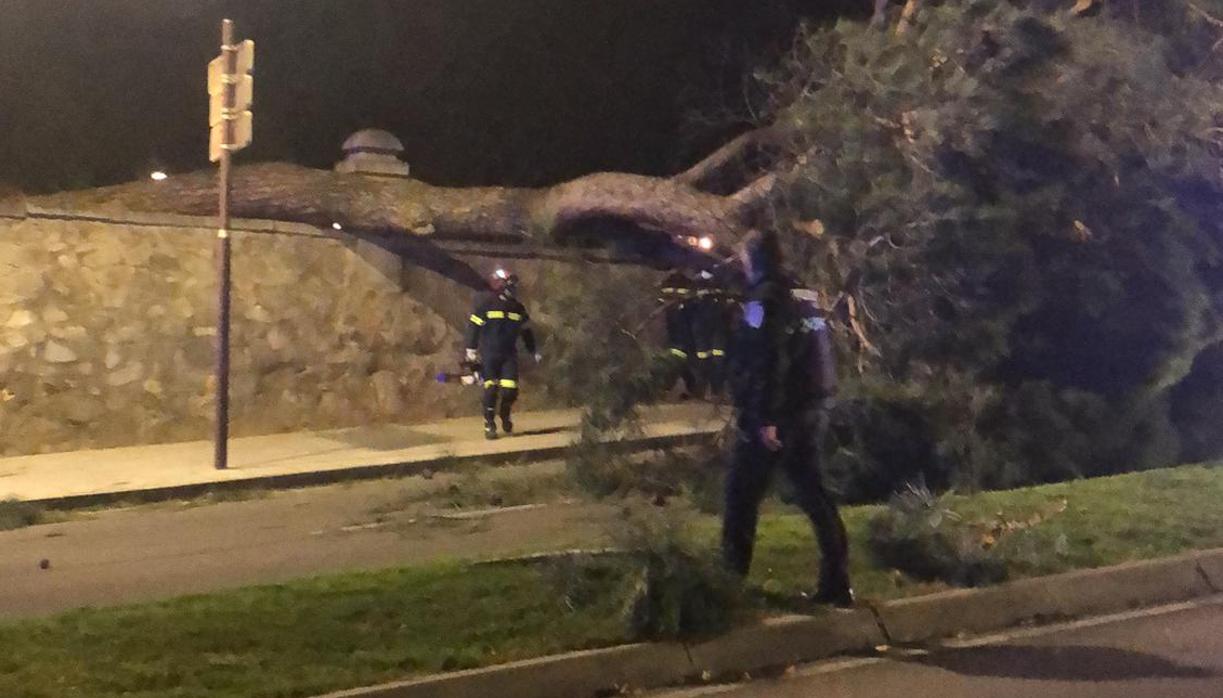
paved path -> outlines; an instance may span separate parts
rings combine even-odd
[[[1114,617],[954,643],[925,655],[906,658],[836,660],[800,668],[783,679],[759,681],[736,686],[686,690],[656,694],[657,698],[695,698],[712,695],[721,698],[873,698],[1131,698],[1220,698],[1223,694],[1223,602],[1217,598],[1207,602]]]
[[[483,438],[480,418],[462,418],[417,425],[384,425],[319,432],[273,435],[232,439],[230,449],[230,469],[219,472],[212,467],[212,444],[206,441],[61,453],[0,459],[0,498],[78,505],[127,498],[157,498],[192,495],[209,489],[310,484],[425,470],[464,459],[507,459],[556,457],[572,440],[581,414],[576,410],[523,413],[515,419],[518,435],[489,442]],[[647,412],[646,440],[677,439],[710,433],[721,426],[710,405],[692,404],[660,407]]]
[[[472,486],[463,474],[359,482],[271,493],[257,499],[199,506],[170,503],[82,514],[72,520],[0,533],[0,619],[42,615],[89,605],[114,605],[288,580],[333,572],[384,568],[447,559],[485,558],[540,551],[605,545],[616,510],[611,506],[571,503],[553,497],[545,507],[513,509],[476,519],[460,520],[436,518],[438,503],[423,500],[431,493]],[[497,492],[496,481],[559,476],[564,464],[555,462],[522,466],[506,466],[481,477],[480,491]]]

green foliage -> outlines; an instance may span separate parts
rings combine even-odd
[[[689,520],[669,509],[643,512],[619,533],[621,545],[634,553],[639,569],[630,579],[629,591],[623,615],[629,637],[636,640],[683,639],[710,635],[728,629],[744,602],[739,581],[722,567],[716,552],[700,543]]]
[[[0,504],[0,531],[11,530],[32,526],[43,522],[46,513],[40,506],[17,500],[2,500]]]
[[[1029,567],[1037,566],[1041,557],[1055,554],[1064,549],[1066,543],[1051,550],[1040,547],[1032,534],[1033,527],[1043,523],[1046,515],[1038,514],[1024,521],[1009,520],[999,511],[991,522],[972,522],[953,510],[950,495],[936,496],[923,486],[911,486],[894,496],[888,506],[873,517],[868,524],[869,551],[879,565],[898,570],[918,580],[943,582],[956,586],[974,587],[998,583],[1008,580],[1015,559],[1025,559]],[[1065,508],[1064,502],[1057,513]]]
[[[931,474],[932,481],[969,487],[998,486],[1167,465],[1179,458],[1181,432],[1197,428],[1193,444],[1213,443],[1203,422],[1173,424],[1172,417],[1196,413],[1173,404],[1191,371],[1211,372],[1202,351],[1223,341],[1223,189],[1217,171],[1223,149],[1218,108],[1223,99],[1217,64],[1202,48],[1209,26],[1183,5],[1169,1],[1165,20],[1112,13],[1074,18],[1060,4],[1046,15],[1038,3],[967,0],[928,5],[902,37],[848,21],[806,34],[788,69],[769,78],[777,99],[776,118],[796,125],[795,156],[782,220],[821,220],[823,229],[802,225],[786,228],[787,247],[805,281],[837,292],[856,279],[854,315],[870,345],[854,331],[842,337],[848,353],[860,356],[863,375],[840,412],[838,469],[865,495],[897,484],[902,470]],[[1198,457],[1217,454],[1199,446]]]
[[[635,492],[665,496],[677,494],[693,470],[666,453],[642,458],[624,450],[622,441],[641,435],[640,408],[657,402],[674,380],[674,365],[660,350],[663,345],[657,334],[659,315],[656,301],[657,273],[646,270],[581,264],[553,269],[544,281],[543,305],[537,313],[548,337],[549,367],[547,389],[552,396],[583,408],[580,436],[566,457],[571,478],[585,491],[598,497]]]

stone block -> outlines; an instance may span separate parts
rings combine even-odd
[[[849,652],[871,650],[885,641],[872,613],[867,609],[832,610],[816,616],[792,616],[768,619],[760,624],[734,630],[726,635],[688,648],[697,674],[707,672],[714,676],[736,675],[769,667],[778,667],[816,660]]]
[[[78,360],[78,356],[76,352],[70,348],[55,341],[48,341],[44,346],[42,354],[43,360],[51,364],[71,363]]]

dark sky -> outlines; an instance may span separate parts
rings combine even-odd
[[[159,166],[180,172],[207,166],[205,65],[217,52],[220,17],[235,19],[239,37],[257,41],[255,145],[239,157],[244,160],[287,160],[324,168],[336,161],[339,145],[350,132],[369,126],[388,128],[403,140],[415,175],[439,183],[541,183],[603,168],[658,173],[678,165],[698,143],[718,137],[693,126],[684,114],[694,106],[737,100],[738,77],[791,38],[802,6],[824,11],[827,4],[791,0],[0,0],[0,179],[32,192],[127,181]]]

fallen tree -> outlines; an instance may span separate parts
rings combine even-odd
[[[494,242],[529,242],[541,245],[561,245],[592,221],[620,223],[612,228],[618,235],[663,234],[674,236],[713,236],[722,241],[735,241],[756,221],[772,193],[774,178],[766,173],[729,194],[713,193],[713,183],[724,183],[717,173],[739,166],[737,159],[720,150],[693,170],[704,173],[697,178],[688,173],[672,178],[619,173],[597,173],[543,188],[475,187],[439,187],[414,179],[333,172],[280,163],[256,164],[234,168],[231,210],[234,216],[306,223],[325,228],[337,223],[346,230],[398,234],[424,238],[475,240]],[[171,177],[163,182],[140,182],[42,197],[37,202],[51,206],[65,202],[90,208],[200,215],[214,215],[217,205],[217,177],[206,171]]]

